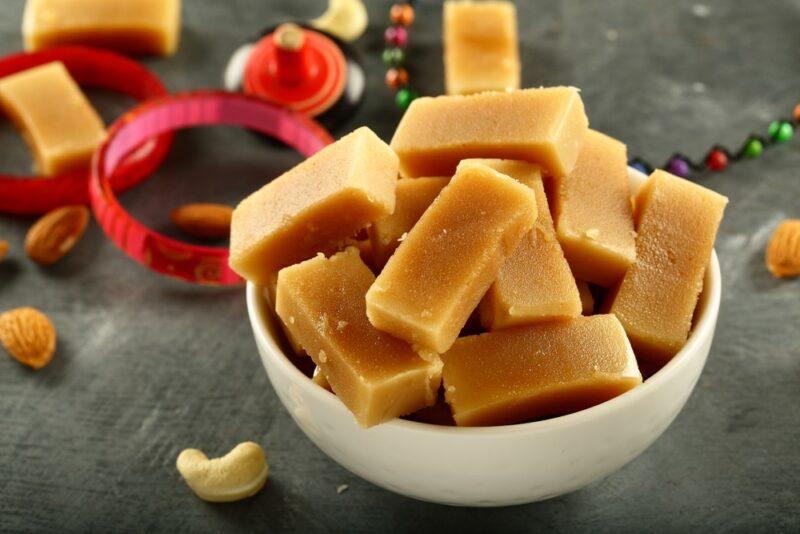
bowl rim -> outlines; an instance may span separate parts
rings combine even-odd
[[[668,381],[689,363],[690,359],[700,357],[702,351],[696,350],[706,338],[713,336],[721,300],[721,275],[717,252],[713,249],[706,271],[703,291],[700,296],[703,307],[685,344],[677,354],[664,366],[640,385],[612,399],[576,412],[539,421],[509,425],[468,427],[438,425],[397,418],[366,429],[358,428],[363,432],[394,429],[409,432],[495,437],[526,432],[548,431],[554,428],[575,426],[636,402],[639,398]],[[251,282],[247,282],[246,297],[248,314],[257,343],[264,348],[269,358],[287,374],[293,382],[303,389],[303,393],[311,395],[331,408],[345,412],[349,417],[353,416],[333,393],[320,387],[294,365],[284,352],[275,338],[267,332],[265,315],[270,313],[262,290]],[[635,181],[639,182],[645,176],[634,169],[629,169]]]

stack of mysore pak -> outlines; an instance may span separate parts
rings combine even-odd
[[[294,350],[316,364],[316,381],[330,388],[364,428],[438,404],[449,410],[456,425],[467,426],[511,424],[572,412],[603,402],[641,384],[640,363],[655,368],[668,362],[686,342],[726,198],[663,171],[655,171],[632,202],[624,144],[590,128],[578,90],[557,87],[418,99],[410,106],[388,146],[366,127],[357,129],[258,190],[236,207],[232,224],[231,266],[245,278],[265,288]]]

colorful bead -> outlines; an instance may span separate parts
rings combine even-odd
[[[771,139],[777,143],[781,143],[789,141],[792,137],[794,133],[794,129],[791,123],[784,121],[774,121],[769,125],[768,134]]]
[[[679,155],[674,155],[676,156],[671,157],[667,164],[667,171],[677,176],[684,178],[688,176],[690,168],[687,160]]]
[[[800,104],[797,104],[794,109],[793,112],[793,116],[794,120],[800,122]]]
[[[763,143],[759,139],[755,138],[750,138],[746,143],[741,152],[742,156],[746,158],[756,158],[760,156],[763,152]]]
[[[400,65],[404,62],[405,55],[402,49],[394,47],[384,49],[382,55],[382,59],[384,63],[387,67],[396,67]]]
[[[723,151],[719,149],[715,149],[708,153],[706,160],[706,166],[710,169],[715,171],[719,171],[725,169],[729,162],[727,154]]]
[[[403,87],[397,91],[395,98],[396,104],[401,110],[405,111],[414,99],[415,99],[419,96],[417,92],[408,88],[409,87]]]
[[[390,16],[393,23],[398,25],[409,26],[413,24],[415,17],[415,13],[413,7],[406,3],[402,4],[394,4],[390,10]]]
[[[408,44],[408,32],[403,26],[390,26],[385,30],[384,37],[387,45],[403,48]]]
[[[408,84],[409,75],[406,69],[402,67],[398,67],[396,68],[390,68],[386,73],[385,80],[386,84],[391,90],[395,90]]]

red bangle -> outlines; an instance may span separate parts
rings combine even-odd
[[[159,78],[136,61],[115,53],[81,46],[65,46],[32,53],[18,53],[0,59],[0,78],[37,66],[54,61],[61,61],[79,85],[106,89],[128,95],[140,101],[166,95],[167,91]],[[88,186],[89,169],[51,177],[0,175],[0,212],[23,214],[43,213],[60,206],[71,204],[85,204],[89,203]],[[122,191],[138,183],[154,171],[166,156],[172,141],[172,134],[166,134],[145,145],[126,159],[112,179],[112,186],[116,192]]]
[[[242,280],[228,265],[228,248],[198,246],[175,240],[148,228],[125,211],[115,197],[110,181],[125,157],[153,137],[184,128],[205,125],[230,125],[244,127],[278,139],[306,156],[311,155],[332,142],[332,138],[319,124],[303,115],[277,106],[257,98],[237,93],[209,90],[191,92],[163,97],[138,106],[116,121],[109,130],[107,139],[98,149],[93,160],[89,189],[92,207],[97,221],[111,240],[133,259],[153,270],[169,276],[200,284],[221,285],[239,284]]]

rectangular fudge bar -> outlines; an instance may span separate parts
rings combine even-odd
[[[544,417],[566,414],[596,405],[632,389],[642,381],[636,360],[620,323],[613,315],[595,315],[502,330],[458,339],[451,349],[442,355],[445,396],[458,426],[486,426],[518,423]]]
[[[17,73],[0,79],[0,105],[22,133],[34,156],[38,173],[45,176],[52,176],[89,167],[92,155],[105,138],[105,130],[102,120],[72,77],[61,62],[52,62]]]
[[[502,265],[533,225],[536,218],[536,203],[533,191],[515,180],[478,163],[462,164],[448,186],[444,188],[398,248],[367,294],[367,314],[375,327],[406,340],[420,350],[441,353],[449,348],[484,294],[496,277]]]
[[[557,235],[565,254],[576,277],[605,287],[611,286],[619,281],[636,258],[635,241],[627,163],[626,146],[619,141],[590,129],[585,137],[576,163],[572,172],[555,180],[554,207]]]
[[[444,96],[419,98],[413,101],[401,120],[390,144],[400,158],[400,171],[403,176],[451,176],[460,160],[470,158],[497,158],[521,160],[540,165],[547,174],[558,177],[572,171],[588,127],[588,122],[578,90],[571,87],[555,87],[507,92],[482,93],[466,96]]]
[[[260,285],[265,285],[271,272],[309,258],[318,252],[338,249],[338,245],[371,222],[393,213],[398,165],[396,154],[368,128],[362,127],[328,146],[252,194],[238,205],[233,214],[231,230],[230,265],[241,276]]]
[[[464,160],[463,164],[470,162],[482,163],[519,181],[533,190],[536,198],[538,216],[534,226],[522,240],[512,255],[506,261],[479,306],[482,326],[490,330],[554,319],[580,316],[582,306],[577,286],[556,237],[539,168],[529,163],[512,160]]]
[[[372,254],[375,267],[381,270],[395,251],[404,235],[409,232],[436,197],[449,181],[450,177],[424,177],[426,178],[400,179],[397,183],[395,209],[393,213],[373,223],[369,229],[369,234],[372,245]]]
[[[514,3],[503,1],[490,1],[478,2],[449,0],[444,3],[443,23],[443,35],[446,94],[469,94],[487,91],[509,91],[520,88],[520,66],[516,11]]]
[[[181,5],[180,0],[28,0],[24,12],[22,29],[26,51],[34,51],[55,46],[77,44],[111,49],[136,54],[171,55],[176,51],[180,35],[181,19],[180,15]]]
[[[666,363],[684,346],[690,330],[693,314],[701,291],[705,272],[727,201],[727,197],[658,169],[650,177],[636,198],[637,234],[636,244],[637,258],[625,275],[618,289],[610,293],[603,308],[617,316],[624,327],[638,357],[657,363]]]
[[[432,361],[423,360],[404,342],[374,328],[366,318],[365,295],[375,276],[361,260],[357,249],[349,248],[327,259],[321,255],[296,265],[282,269],[278,276],[276,312],[287,328],[306,350],[327,379],[332,389],[353,414],[361,427],[369,427],[401,415],[412,413],[435,402],[441,379],[441,362],[438,358]]]

